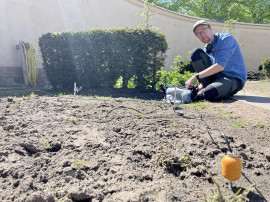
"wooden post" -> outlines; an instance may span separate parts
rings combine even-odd
[[[19,41],[19,47],[21,54],[22,64],[22,68],[24,83],[27,87],[29,84],[27,73],[26,60],[26,58],[24,50],[24,43],[23,41]]]

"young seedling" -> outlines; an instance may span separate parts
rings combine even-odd
[[[234,202],[243,202],[248,201],[247,196],[249,192],[253,190],[253,188],[252,187],[246,190],[241,194],[240,195],[241,189],[241,188],[235,193],[233,199],[231,200],[226,196],[223,195],[220,185],[220,183],[216,181],[216,180],[213,176],[212,179],[214,183],[217,187],[217,191],[213,193],[215,194],[207,200],[204,196],[203,199],[203,201],[206,202],[210,202],[214,201],[221,202],[225,202],[229,201]]]
[[[246,124],[246,123],[240,120],[239,121],[235,121],[232,125],[232,127],[238,129],[239,128],[243,128]]]
[[[263,128],[267,127],[267,124],[263,123],[265,122],[259,121],[257,122],[257,126],[259,126],[259,128]]]
[[[74,164],[73,162],[74,166],[79,167],[81,167],[87,163],[87,161],[79,160],[74,160]]]

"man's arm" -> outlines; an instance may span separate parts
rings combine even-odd
[[[212,65],[206,69],[201,72],[199,72],[199,78],[203,78],[208,77],[224,70],[224,67],[218,64],[214,64]],[[198,79],[194,76],[193,75],[190,79],[185,82],[185,87],[188,89],[192,88],[192,86],[195,82]],[[202,85],[199,86],[199,91],[201,87],[202,89]]]

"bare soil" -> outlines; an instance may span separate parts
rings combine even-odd
[[[71,96],[50,96],[40,91],[30,95],[16,97],[12,96],[2,97],[0,103],[0,201],[24,201],[31,202],[56,201],[202,201],[204,197],[208,199],[216,195],[217,187],[213,180],[219,183],[224,196],[231,200],[240,188],[242,194],[244,190],[251,189],[247,197],[251,201],[265,201],[270,200],[270,115],[269,111],[259,108],[231,99],[221,102],[205,102],[187,105],[181,105],[182,110],[173,110],[173,106],[164,102],[162,93],[156,92],[140,92],[133,90],[110,93],[112,97],[99,97],[107,93],[99,92],[98,96],[93,97]],[[222,176],[221,169],[221,160],[228,150],[225,140],[218,130],[222,131],[228,138],[231,148],[241,159],[243,165],[241,178],[230,185],[229,181]]]

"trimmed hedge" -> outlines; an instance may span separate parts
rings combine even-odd
[[[262,69],[265,74],[269,79],[270,77],[270,58],[265,58],[264,60],[263,58],[262,65]]]
[[[124,27],[126,28],[104,29],[93,29],[89,31],[49,33],[42,35],[39,39],[39,44],[42,55],[44,68],[54,89],[72,89],[74,82],[87,88],[109,87],[113,87],[117,79],[121,76],[123,77],[123,87],[126,88],[129,79],[135,75],[135,84],[137,88],[145,88],[148,86],[155,87],[156,82],[156,72],[164,66],[165,54],[168,47],[164,34],[154,29],[145,29]]]

